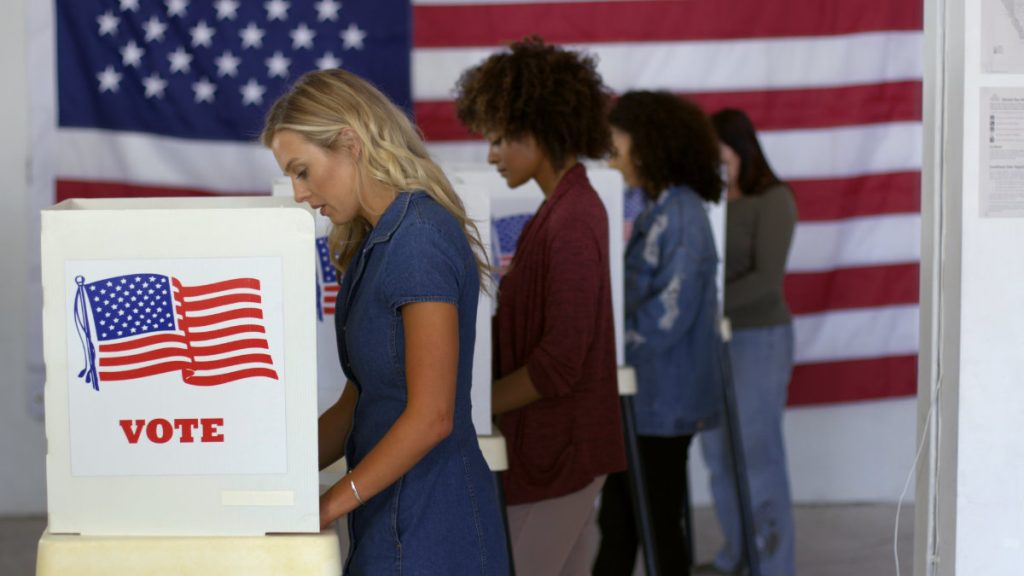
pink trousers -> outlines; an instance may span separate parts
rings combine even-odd
[[[594,533],[595,504],[606,478],[602,475],[580,490],[564,496],[526,504],[509,506],[507,510],[510,540],[512,544],[514,565],[517,574],[535,576],[579,576],[590,575],[595,551]]]

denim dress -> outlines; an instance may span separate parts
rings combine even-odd
[[[418,302],[443,302],[457,305],[460,347],[454,420],[451,434],[423,457],[409,472],[347,515],[350,543],[345,575],[507,575],[509,570],[504,532],[494,480],[482,456],[471,417],[470,392],[479,283],[475,259],[460,223],[445,209],[423,192],[402,192],[385,211],[350,264],[343,278],[335,320],[339,352],[344,373],[360,392],[346,449],[349,465],[354,469],[382,438],[407,406],[407,392],[402,305]]]

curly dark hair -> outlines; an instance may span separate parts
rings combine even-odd
[[[560,169],[576,156],[602,158],[610,148],[610,134],[606,116],[611,96],[597,71],[595,59],[589,55],[546,44],[538,37],[534,36],[512,44],[509,50],[494,54],[478,65],[464,72],[458,81],[456,107],[458,117],[463,124],[480,134],[493,130],[508,138],[514,139],[531,135],[555,168]]]
[[[654,199],[669,185],[686,185],[707,201],[718,202],[722,194],[723,183],[720,174],[720,156],[718,143],[710,120],[700,107],[689,100],[668,92],[632,91],[624,94],[616,101],[609,115],[610,125],[628,134],[631,139],[630,155],[634,170],[646,194]]]

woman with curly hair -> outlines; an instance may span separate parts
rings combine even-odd
[[[666,92],[629,92],[619,98],[610,113],[613,149],[610,165],[622,173],[627,186],[642,192],[646,209],[636,218],[625,256],[625,281],[627,362],[637,370],[637,394],[634,401],[640,455],[650,500],[659,574],[688,574],[691,556],[682,527],[684,502],[687,492],[687,453],[693,434],[717,426],[721,399],[721,341],[717,331],[718,301],[715,282],[718,258],[704,202],[718,202],[723,189],[719,173],[719,150],[710,121],[697,105]],[[599,522],[602,538],[593,573],[597,575],[632,575],[638,547],[633,511],[625,473],[610,474],[603,491]]]
[[[481,453],[471,417],[470,396],[478,293],[489,271],[477,232],[447,178],[430,159],[420,137],[405,115],[372,85],[353,74],[340,69],[307,73],[271,107],[261,138],[293,185],[296,202],[306,202],[334,224],[329,240],[332,261],[344,272],[335,320],[340,360],[348,382],[340,399],[319,418],[319,461],[321,469],[346,456],[351,471],[320,498],[321,527],[346,516],[351,541],[344,574],[453,574],[508,575],[509,565],[499,504],[491,475]]]
[[[606,117],[608,95],[591,57],[549,45],[536,38],[519,42],[462,74],[456,106],[460,120],[489,141],[488,159],[512,188],[534,179],[546,199],[522,232],[511,266],[501,282],[494,328],[495,362],[492,408],[508,444],[509,467],[504,480],[514,564],[519,574],[587,574],[593,554],[584,535],[606,475],[625,467],[617,388],[617,376],[609,261],[608,217],[578,157],[603,157],[611,142]]]

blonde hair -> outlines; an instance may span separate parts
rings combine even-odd
[[[333,149],[342,130],[348,128],[355,132],[362,144],[362,153],[359,160],[373,179],[394,190],[405,191],[422,190],[454,216],[461,225],[473,251],[482,286],[486,287],[491,274],[485,250],[475,223],[467,217],[463,204],[444,173],[430,158],[420,134],[404,113],[376,88],[353,73],[338,69],[309,72],[302,76],[287,93],[280,97],[269,110],[260,141],[269,148],[275,135],[282,130],[293,130],[312,143],[327,150]],[[370,229],[370,225],[361,217],[352,222],[333,226],[328,240],[332,261],[337,269],[344,271]]]

